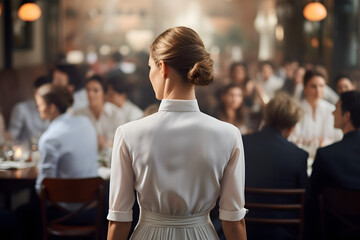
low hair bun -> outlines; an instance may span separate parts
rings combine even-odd
[[[197,86],[206,86],[212,83],[214,79],[213,68],[213,60],[209,57],[205,59],[194,64],[193,68],[190,69],[187,75],[187,78],[189,82]]]
[[[205,86],[210,84],[214,81],[213,65],[213,61],[210,56],[210,55],[206,50],[204,45],[199,35],[193,30],[187,27],[179,26],[180,27],[171,28],[162,33],[155,39],[150,48],[150,54],[152,58],[157,65],[162,61],[177,71],[184,82],[193,84],[199,86]]]

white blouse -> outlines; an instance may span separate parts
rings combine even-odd
[[[313,117],[312,109],[306,98],[299,103],[304,111],[304,115],[302,119],[296,125],[294,134],[291,138],[292,140],[301,142],[308,143],[312,142],[312,144],[318,146],[319,142],[318,141],[319,139],[323,139],[323,145],[325,145],[338,141],[342,138],[342,130],[334,128],[334,118],[332,113],[335,109],[335,106],[328,102],[324,100],[320,100],[315,111],[315,117]]]
[[[163,216],[177,216],[181,217],[206,214],[215,206],[216,200],[220,195],[220,219],[231,221],[241,220],[246,214],[244,195],[244,155],[242,139],[239,130],[230,124],[218,120],[200,112],[198,105],[196,100],[165,100],[161,102],[159,112],[139,120],[128,123],[119,127],[115,135],[112,157],[110,184],[110,198],[108,219],[116,222],[132,221],[132,207],[134,203],[134,189],[136,190],[142,214],[147,213],[159,214]],[[140,221],[133,235],[133,239],[152,239],[151,230],[142,228],[141,216]],[[217,238],[215,231],[214,235],[203,238],[213,239]],[[144,235],[136,232],[140,231],[148,232]],[[196,239],[191,237],[185,239]],[[194,236],[199,236],[197,232]]]

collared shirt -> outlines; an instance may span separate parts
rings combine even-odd
[[[126,101],[121,108],[120,106],[120,108],[125,119],[125,122],[128,122],[139,119],[143,117],[143,111],[133,103],[129,100],[126,100]]]
[[[131,211],[134,201],[134,187],[138,194],[138,198],[141,208],[153,212],[167,215],[184,216],[209,212],[215,205],[217,199],[220,195],[220,219],[234,221],[242,219],[246,213],[244,197],[244,157],[242,139],[239,131],[235,126],[218,120],[199,111],[197,100],[173,100],[163,99],[158,112],[144,118],[123,125],[118,128],[115,137],[112,156],[110,190],[110,201],[108,219],[114,221],[132,221]]]
[[[38,167],[39,172],[36,182],[36,190],[40,191],[41,183],[45,177],[62,178],[77,178],[94,177],[98,175],[97,170],[98,165],[97,160],[97,139],[95,130],[91,123],[86,117],[80,116],[73,116],[67,113],[61,115],[51,122],[46,132],[40,137],[39,144],[39,149],[41,157]]]
[[[319,101],[315,111],[315,115],[313,118],[312,108],[306,99],[305,99],[300,102],[301,107],[304,111],[304,115],[302,119],[297,123],[293,136],[291,136],[291,139],[299,139],[303,142],[307,142],[308,143],[312,142],[314,146],[319,146],[319,139],[323,139],[325,145],[330,144],[341,139],[342,137],[342,130],[334,128],[334,118],[332,114],[335,109],[335,106],[322,99]]]
[[[32,138],[39,138],[41,135],[47,128],[49,124],[49,121],[43,121],[40,117],[36,104],[34,100],[29,100],[18,103],[15,107],[12,112],[9,125],[9,131],[15,140],[23,142],[31,142]]]
[[[97,120],[90,108],[88,107],[75,111],[74,110],[74,115],[82,115],[88,117],[94,126],[98,135],[103,136],[110,140],[112,140],[116,131],[117,128],[121,125],[125,123],[125,121],[124,117],[121,112],[116,105],[113,104],[108,102],[105,102],[101,113],[99,118]]]

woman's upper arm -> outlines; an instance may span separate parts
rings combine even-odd
[[[245,173],[244,152],[242,139],[240,133],[238,129],[236,129],[234,137],[234,141],[233,146],[232,153],[228,163],[225,169],[223,178],[221,182],[221,189],[219,207],[220,215],[220,219],[225,220],[232,221],[241,220],[245,215],[247,210],[244,208],[245,202],[244,194],[245,180]]]
[[[125,140],[124,135],[119,127],[116,132],[113,147],[111,166],[110,186],[109,205],[109,210],[108,219],[114,221],[121,222],[128,221],[126,222],[132,221],[132,208],[135,200],[134,191],[134,173],[132,167],[132,160],[127,146]]]

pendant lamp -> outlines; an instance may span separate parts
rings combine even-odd
[[[26,3],[22,5],[21,6],[18,11],[18,17],[24,21],[28,21],[31,22],[37,20],[41,15],[41,10],[39,6],[37,4],[33,3]]]
[[[318,2],[310,2],[312,3],[308,3],[303,10],[303,14],[306,19],[310,21],[320,21],[326,18],[327,14],[327,11],[325,7],[322,3]]]

